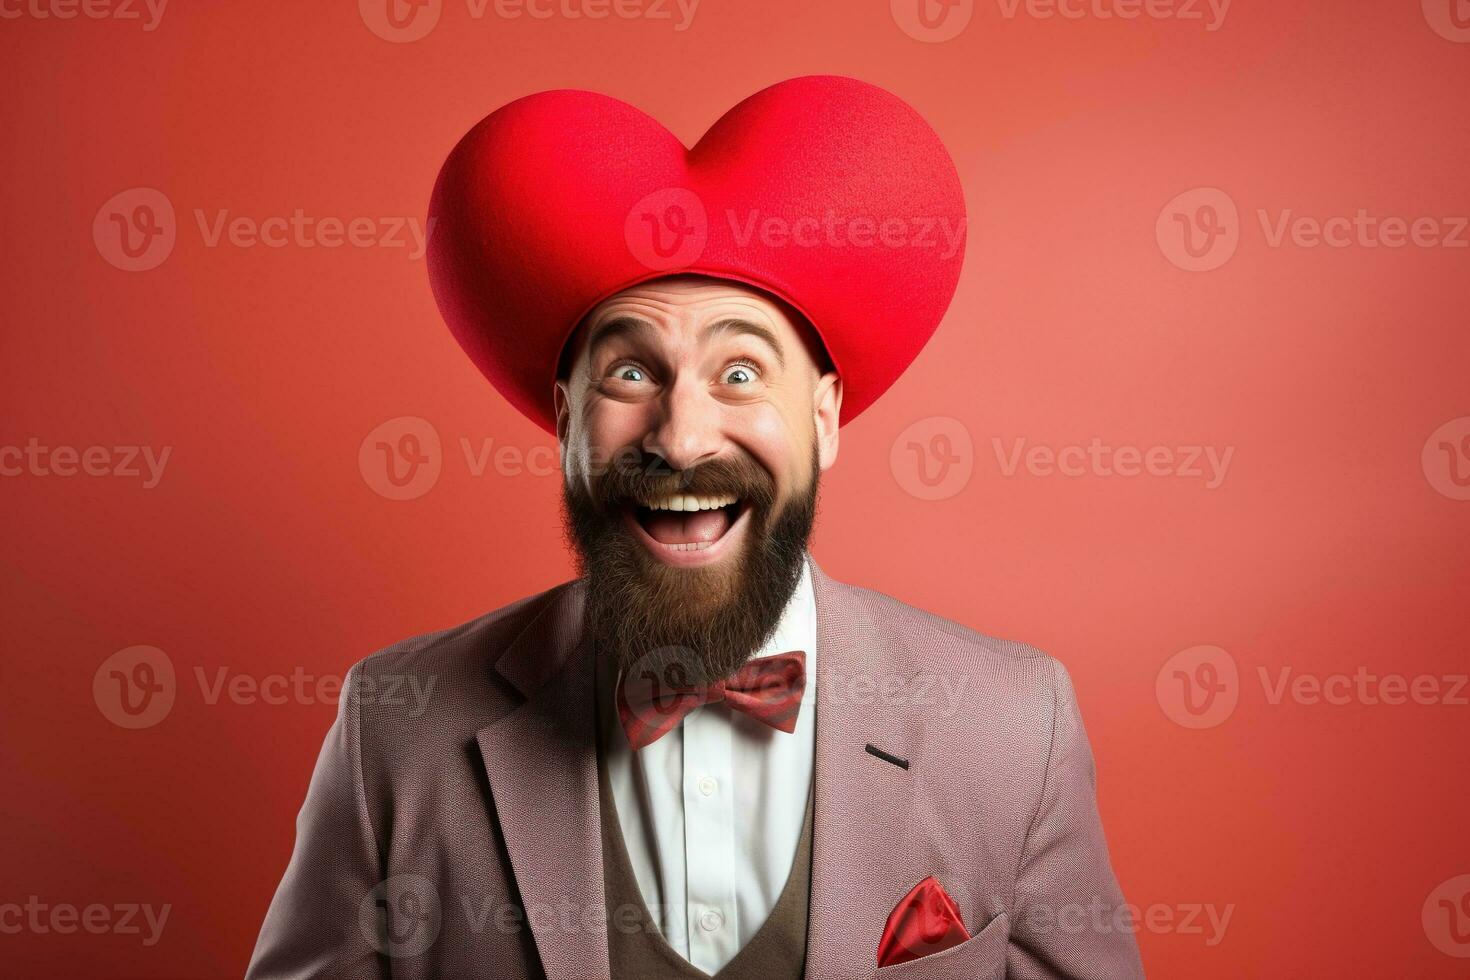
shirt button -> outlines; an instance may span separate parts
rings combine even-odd
[[[699,792],[705,797],[709,797],[714,795],[718,788],[718,782],[712,777],[708,776],[704,776],[699,779],[697,784]]]
[[[700,927],[707,932],[713,932],[718,930],[723,924],[724,919],[722,913],[716,909],[708,909],[701,914],[699,921]]]

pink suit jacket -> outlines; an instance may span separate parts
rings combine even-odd
[[[578,579],[455,628],[397,644],[354,665],[298,819],[295,849],[260,933],[247,978],[607,978],[608,964],[595,747],[592,654],[580,631],[584,584]],[[1096,804],[1093,760],[1068,675],[1057,661],[1029,646],[985,636],[876,592],[833,581],[812,562],[818,628],[815,810],[806,975],[817,980],[982,980],[986,978],[1141,978],[1136,942],[1110,862]],[[914,885],[931,874],[954,899],[973,938],[944,952],[879,970],[875,955],[889,912]]]

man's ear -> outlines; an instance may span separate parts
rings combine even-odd
[[[559,379],[554,382],[553,400],[556,424],[556,432],[559,445],[564,453],[570,424],[570,398],[566,380]]]
[[[838,452],[839,436],[838,432],[843,390],[841,377],[836,372],[827,372],[819,378],[814,393],[814,417],[820,470],[825,471],[835,464]]]
[[[585,321],[576,326],[564,345],[558,359],[557,377],[554,383],[553,399],[557,438],[564,460],[571,421],[570,379],[577,376],[581,351],[581,341],[585,328]]]

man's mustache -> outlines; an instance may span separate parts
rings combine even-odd
[[[592,502],[607,512],[632,504],[640,504],[678,494],[698,496],[733,496],[761,512],[768,511],[775,503],[775,484],[767,472],[752,460],[742,457],[710,460],[684,469],[674,470],[659,455],[644,453],[619,457],[592,483],[590,495]]]

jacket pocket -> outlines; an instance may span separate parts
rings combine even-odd
[[[959,945],[943,951],[899,964],[878,968],[874,975],[874,980],[1004,980],[1009,930],[1009,916],[1003,911],[995,917],[977,934]]]

